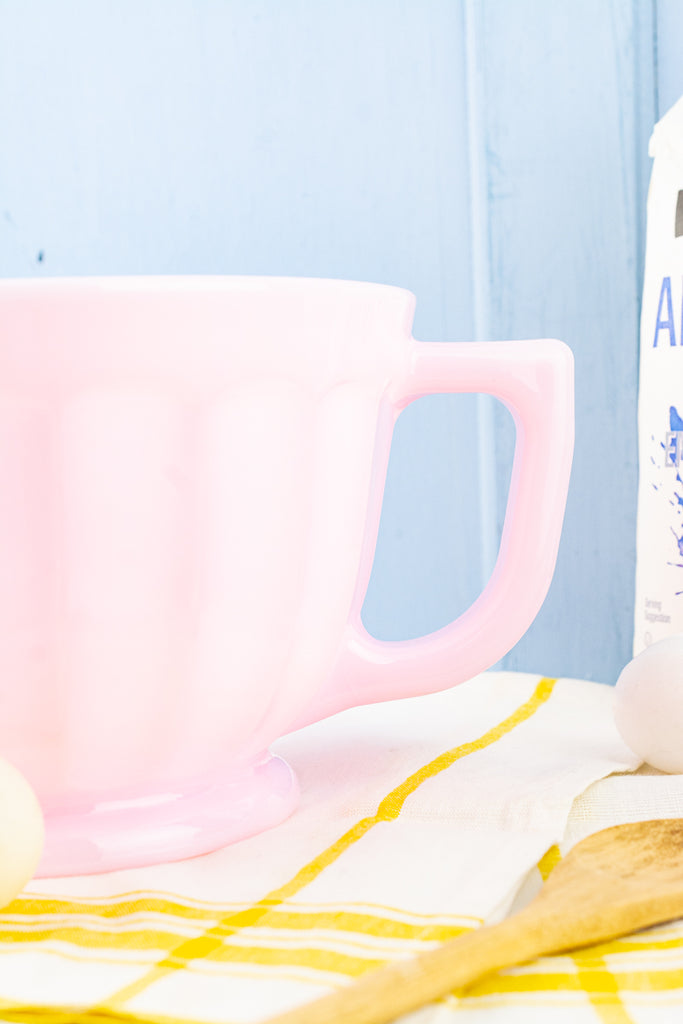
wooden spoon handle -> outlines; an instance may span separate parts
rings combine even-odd
[[[467,986],[487,974],[538,956],[538,935],[527,929],[519,915],[496,926],[482,928],[441,945],[416,957],[400,960],[370,973],[346,988],[270,1020],[267,1024],[385,1024],[450,992]]]

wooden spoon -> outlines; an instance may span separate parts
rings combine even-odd
[[[626,824],[603,830],[578,843],[555,869],[537,897],[524,910],[496,925],[483,927],[413,958],[402,959],[369,974],[345,989],[271,1019],[267,1024],[385,1024],[456,989],[467,987],[484,976],[533,959],[604,941],[683,916],[683,818]]]

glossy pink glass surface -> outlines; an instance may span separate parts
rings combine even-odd
[[[552,576],[561,528],[573,446],[572,357],[558,341],[426,345],[411,338],[414,297],[400,288],[348,282],[292,279],[168,278],[5,280],[0,286],[0,753],[25,773],[38,792],[47,816],[47,842],[40,875],[82,873],[194,855],[254,833],[281,821],[297,804],[296,782],[285,764],[267,753],[270,742],[290,729],[349,706],[432,691],[459,683],[494,663],[513,646],[537,614]],[[492,579],[475,604],[451,626],[416,641],[382,643],[366,635],[359,615],[371,568],[392,429],[400,409],[422,394],[487,391],[507,404],[517,425],[517,446],[502,545]]]

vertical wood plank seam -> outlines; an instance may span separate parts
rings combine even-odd
[[[659,76],[659,50],[658,43],[659,23],[658,0],[652,0],[652,53],[655,121],[659,121],[660,115]]]
[[[643,62],[648,59],[651,63],[652,81],[652,109],[655,124],[660,118],[658,53],[658,0],[651,0],[650,17],[650,34],[649,47],[641,37],[647,25],[643,23],[643,12],[638,0],[633,0],[634,64],[633,74],[634,80],[634,101],[633,105],[634,125],[634,178],[636,207],[633,212],[635,224],[636,262],[636,285],[638,325],[640,320],[645,258],[645,248],[646,226],[645,211],[641,208],[641,202],[647,191],[644,178],[648,176],[647,165],[647,153],[640,151],[644,139],[643,110],[639,100],[644,85]],[[636,378],[637,384],[639,376],[639,336],[637,343]]]
[[[490,298],[491,264],[489,220],[489,195],[486,144],[486,133],[482,99],[482,76],[479,58],[476,0],[464,0],[464,38],[466,83],[467,135],[470,187],[470,214],[472,249],[473,313],[475,341],[490,340]],[[493,569],[498,549],[496,524],[497,492],[494,417],[494,401],[490,396],[478,395],[477,400],[478,496],[481,527],[480,556],[480,586],[484,587]]]
[[[647,154],[640,152],[639,147],[644,136],[642,121],[642,106],[638,102],[643,83],[643,69],[642,64],[646,57],[651,61],[652,79],[652,105],[655,124],[660,118],[658,35],[659,31],[658,0],[651,0],[650,17],[650,35],[649,48],[638,44],[641,35],[642,11],[639,7],[639,0],[633,0],[633,29],[635,37],[634,54],[634,167],[636,207],[633,212],[635,222],[637,319],[638,331],[636,342],[636,362],[635,366],[636,396],[639,392],[640,358],[640,333],[639,329],[642,306],[642,293],[645,265],[646,220],[645,211],[639,207],[647,191],[645,184]]]

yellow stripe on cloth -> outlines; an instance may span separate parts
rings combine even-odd
[[[537,867],[544,882],[547,880],[552,871],[561,860],[561,854],[558,846],[554,843],[546,852],[538,863]]]
[[[193,921],[214,920],[224,912],[247,908],[250,904],[240,904],[233,907],[216,905],[194,906],[185,904],[156,895],[135,900],[130,900],[127,894],[114,902],[61,900],[57,898],[45,898],[33,896],[20,897],[6,907],[0,917],[0,930],[4,929],[6,922],[18,917],[45,917],[81,915],[90,916],[94,915],[104,919],[114,919],[134,914],[157,913]]]
[[[406,937],[388,933],[381,937],[370,936],[363,932],[347,932],[317,929],[306,929],[300,934],[293,930],[287,930],[282,938],[278,938],[278,932],[271,929],[250,933],[251,942],[230,946],[220,945],[202,960],[268,963],[271,956],[273,962],[300,965],[305,955],[307,966],[313,966],[311,958],[316,950],[308,948],[315,944],[323,956],[336,951],[341,954],[336,973],[355,976],[363,972],[353,965],[348,970],[344,965],[349,961],[345,954],[352,949],[367,955],[369,959],[384,962],[393,956],[417,951],[413,943],[439,942],[455,938],[469,930],[463,927],[449,930],[436,939],[421,935],[412,940],[413,946],[406,951]],[[66,944],[89,951],[102,950],[110,953],[115,950],[135,953],[143,952],[170,953],[185,936],[173,932],[155,931],[148,928],[121,933],[82,928],[67,927],[50,930],[14,932],[10,943],[0,946],[0,954],[8,950],[16,954],[18,945]],[[155,963],[154,958],[147,957],[146,961],[137,959],[137,963]],[[321,970],[333,970],[327,962]],[[194,960],[186,965],[193,968]]]
[[[202,920],[216,921],[221,915],[218,909],[211,914],[179,916],[169,910],[149,910],[160,918],[155,923],[145,919],[140,909],[112,914],[100,914],[94,906],[79,908],[75,905],[68,905],[68,912],[56,900],[51,913],[42,908],[41,913],[14,915],[7,924],[0,923],[0,944],[43,940],[53,938],[79,945],[106,944],[108,939],[112,947],[140,948],[147,949],[156,941],[159,949],[171,949],[182,936],[182,929],[201,928]],[[258,927],[275,930],[306,931],[312,929],[415,941],[445,941],[480,923],[480,919],[468,918],[454,919],[454,924],[430,923],[428,915],[422,924],[401,919],[400,910],[392,917],[354,911],[296,910],[289,903],[286,909],[275,908],[266,912],[259,920]],[[140,927],[122,927],[128,914],[141,918]],[[88,936],[94,936],[93,943],[89,943]],[[438,920],[441,915],[432,915]]]
[[[577,966],[577,975],[581,987],[586,993],[602,1024],[634,1024],[621,999],[618,978],[608,970],[604,959],[588,951],[574,954],[573,958]]]
[[[188,936],[156,929],[150,926],[125,932],[107,931],[69,926],[54,929],[14,931],[9,939],[12,945],[50,941],[66,943],[90,949],[99,948],[107,950],[120,949],[139,951],[153,950],[166,951],[176,948],[179,942]]]
[[[88,1024],[192,1024],[187,1017],[179,1018],[163,1015],[132,1014],[125,1011],[89,1010],[86,1015],[76,1010],[57,1010],[47,1007],[24,1005],[18,1005],[0,1000],[0,1010],[3,1022],[10,1024],[78,1024],[79,1021],[87,1019]],[[221,1024],[231,1024],[228,1020],[222,1017]]]
[[[606,980],[599,972],[585,971],[570,971],[554,965],[559,958],[549,957],[534,965],[534,970],[515,969],[491,976],[466,990],[465,998],[475,1000],[492,995],[534,995],[540,993],[555,992],[596,994],[605,992]],[[633,992],[640,993],[656,992],[660,993],[677,991],[683,994],[683,972],[679,969],[671,969],[627,971],[623,972],[606,972],[609,976],[609,991],[614,987],[621,994]]]
[[[225,939],[239,930],[256,924],[270,911],[302,890],[377,824],[394,820],[398,817],[407,799],[422,783],[443,771],[460,759],[489,746],[526,721],[549,699],[556,683],[555,679],[541,678],[531,697],[509,716],[477,739],[448,750],[419,769],[397,786],[381,801],[375,814],[360,820],[325,850],[301,869],[291,880],[269,894],[247,910],[229,915],[201,936],[182,942],[167,956],[138,980],[123,988],[91,1011],[81,1014],[76,1020],[92,1024],[93,1016],[118,1013],[128,1001],[168,974],[186,967],[189,961],[209,957],[222,947]]]
[[[628,937],[611,940],[593,948],[602,956],[611,954],[644,953],[658,951],[663,951],[683,948],[683,935],[667,938],[658,939],[654,937],[650,938],[650,931],[644,931]],[[661,929],[656,929],[655,936]]]
[[[581,989],[586,993],[602,1024],[634,1024],[621,1001],[617,979],[607,968],[604,958],[593,949],[586,952],[579,952],[571,956],[577,967],[577,978]],[[548,879],[553,870],[562,859],[559,847],[555,844],[543,856],[537,866],[544,882]]]
[[[117,917],[132,913],[151,912],[166,913],[183,917],[214,918],[223,911],[227,913],[248,909],[252,904],[248,902],[217,902],[201,901],[160,890],[130,891],[106,898],[81,896],[77,899],[22,893],[0,913],[0,923],[19,915],[33,916],[59,914],[95,914],[105,917]],[[428,913],[419,913],[388,905],[364,901],[346,901],[342,904],[291,900],[287,904],[294,909],[336,912],[340,907],[344,910],[351,908],[364,912],[380,911],[414,922],[431,922],[437,919],[444,924],[468,920],[481,922],[480,918],[463,915]]]

